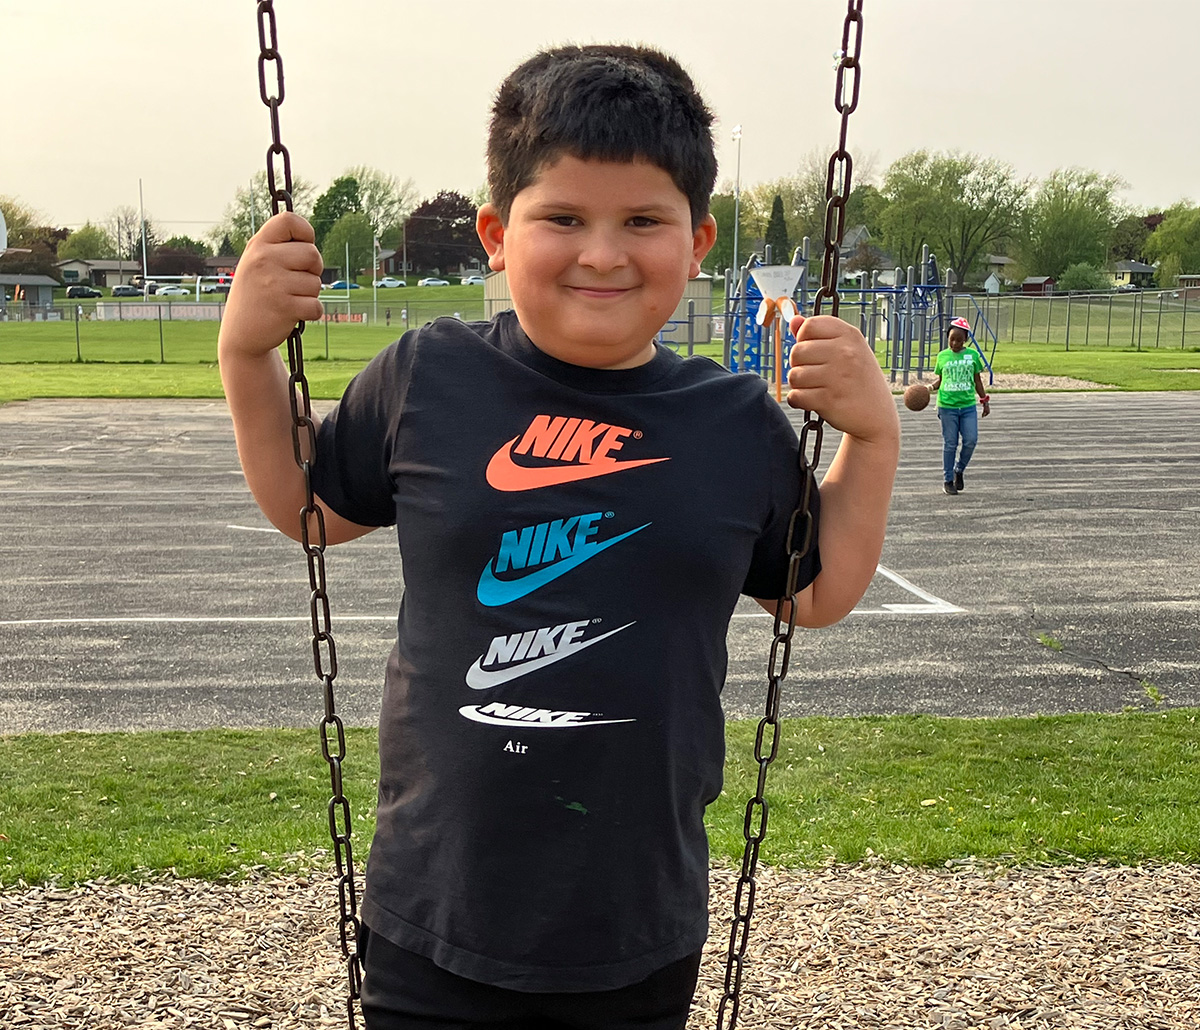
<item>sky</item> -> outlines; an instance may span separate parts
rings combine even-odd
[[[836,143],[833,55],[841,40],[845,0],[692,0],[516,0],[415,3],[404,0],[275,0],[286,90],[279,124],[294,170],[322,191],[349,166],[368,165],[413,182],[421,199],[448,188],[472,195],[485,181],[483,150],[489,107],[497,84],[520,61],[545,46],[571,42],[645,42],[672,52],[690,71],[715,114],[721,181],[747,186],[793,174],[813,151],[830,152]],[[1120,175],[1128,184],[1120,199],[1139,207],[1160,209],[1181,199],[1200,200],[1200,78],[1197,74],[1200,1],[1169,0],[1137,5],[1117,0],[864,0],[860,102],[848,130],[857,175],[880,177],[890,162],[914,149],[967,151],[1008,162],[1020,176],[1044,177],[1058,167],[1077,166]],[[254,0],[213,0],[116,8],[48,0],[0,0],[0,195],[15,198],[57,227],[102,222],[117,205],[138,206],[141,181],[146,213],[163,235],[204,236],[263,162],[270,137],[269,113],[259,98]],[[730,132],[742,125],[741,153]]]

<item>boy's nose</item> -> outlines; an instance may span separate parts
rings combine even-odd
[[[588,234],[582,245],[578,259],[578,263],[603,273],[622,267],[627,263],[627,256],[624,246],[615,234],[604,231],[595,231]]]

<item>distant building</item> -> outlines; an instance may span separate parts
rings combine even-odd
[[[1178,276],[1176,295],[1181,299],[1187,299],[1200,298],[1200,274],[1182,274]]]
[[[1131,260],[1121,260],[1116,263],[1113,277],[1117,286],[1126,285],[1131,285],[1139,287],[1150,287],[1155,271],[1154,266]]]
[[[66,259],[55,263],[65,285],[85,284],[100,287],[110,287],[127,281],[132,276],[141,272],[141,263],[132,259],[121,260],[113,259]]]
[[[1057,279],[1048,276],[1031,276],[1022,280],[1021,289],[1022,294],[1041,295],[1053,294]]]
[[[999,294],[1003,291],[1004,282],[998,273],[993,270],[987,277],[984,283],[984,289],[987,294]]]
[[[10,307],[19,306],[23,309],[51,308],[53,300],[53,290],[59,285],[57,281],[49,276],[37,274],[0,274],[0,313],[6,312]]]

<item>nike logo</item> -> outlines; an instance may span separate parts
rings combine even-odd
[[[485,606],[498,607],[522,598],[578,567],[592,558],[651,525],[648,523],[604,541],[591,540],[598,531],[598,523],[604,513],[596,512],[534,525],[503,533],[498,556],[484,567],[477,586],[477,599]],[[510,570],[525,569],[537,565],[541,567],[518,578],[501,580],[497,575]]]
[[[627,436],[641,437],[634,430],[591,420],[564,416],[536,415],[524,434],[505,442],[490,460],[486,470],[486,480],[495,490],[516,492],[579,481],[668,460],[659,458],[619,461],[612,454],[623,447]],[[557,462],[561,464],[532,465],[518,464],[514,459],[518,455]]]
[[[494,637],[486,654],[475,661],[466,674],[466,683],[471,689],[480,690],[491,688],[537,671],[580,652],[632,626],[633,621],[589,640],[579,640],[591,620],[584,620],[561,625]],[[516,662],[503,668],[487,669],[483,666],[504,665],[510,662]]]
[[[599,719],[589,712],[543,709],[494,702],[485,706],[471,705],[461,707],[458,712],[466,718],[477,722],[494,725],[510,725],[517,724],[523,727],[548,728],[560,728],[587,725],[607,725],[637,721],[633,719]]]

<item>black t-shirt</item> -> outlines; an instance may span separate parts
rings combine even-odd
[[[702,814],[721,789],[725,732],[720,697],[726,671],[726,633],[739,593],[773,599],[785,590],[787,530],[800,484],[795,433],[759,377],[729,374],[708,359],[683,359],[662,346],[650,362],[628,370],[595,370],[563,363],[536,349],[510,311],[482,324],[441,318],[384,349],[353,382],[319,431],[315,491],[335,512],[362,525],[397,525],[405,589],[381,707],[379,813],[361,912],[372,930],[464,977],[525,991],[588,991],[623,987],[702,947],[707,931],[708,852]],[[820,568],[815,553],[799,579],[803,588]]]

